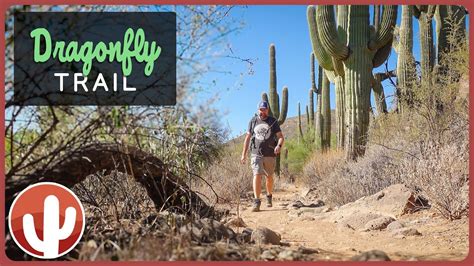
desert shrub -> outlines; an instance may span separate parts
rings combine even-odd
[[[302,172],[302,184],[309,187],[317,187],[322,180],[326,177],[330,175],[337,165],[343,163],[344,153],[341,151],[331,150],[323,154],[321,151],[314,151],[304,166]]]
[[[304,173],[306,184],[311,187],[315,188],[324,201],[333,204],[341,205],[358,199],[361,197],[373,194],[390,185],[397,183],[399,179],[394,173],[397,167],[391,160],[391,152],[379,147],[373,147],[367,149],[365,156],[354,162],[346,162],[344,159],[344,153],[340,151],[335,151],[322,154],[315,154],[310,162],[304,166]]]
[[[98,215],[104,218],[112,218],[116,220],[125,219],[136,219],[148,213],[154,212],[155,208],[151,199],[149,198],[145,189],[129,175],[118,172],[114,172],[108,175],[104,175],[100,173],[95,174],[88,177],[83,181],[74,186],[73,190],[83,204],[88,214],[93,215]]]
[[[430,201],[433,207],[445,217],[451,220],[460,218],[467,212],[469,207],[468,186],[468,165],[469,161],[467,143],[461,150],[457,145],[449,144],[438,146],[433,143],[426,143],[421,157],[405,157],[401,165],[402,169],[401,176],[404,182]]]
[[[314,143],[306,139],[298,141],[298,139],[289,139],[285,141],[285,148],[288,149],[288,160],[287,162],[288,166],[288,170],[290,174],[299,173],[301,172],[305,163],[312,153],[314,147]]]
[[[213,162],[210,166],[202,171],[201,175],[206,182],[201,182],[197,185],[196,189],[202,193],[208,201],[212,204],[217,202],[234,205],[239,205],[242,197],[245,197],[247,192],[252,191],[252,171],[249,164],[249,160],[247,160],[246,164],[241,164],[240,159],[241,145],[232,145],[225,148],[220,157]]]

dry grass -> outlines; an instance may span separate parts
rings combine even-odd
[[[240,163],[240,157],[237,152],[224,152],[224,155],[208,167],[202,174],[209,185],[205,184],[200,184],[197,189],[209,199],[211,204],[216,203],[229,205],[232,208],[236,208],[238,213],[241,202],[241,199],[246,197],[247,193],[252,190],[252,171],[248,163],[244,165]]]

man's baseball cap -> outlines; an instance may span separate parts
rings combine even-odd
[[[264,101],[261,101],[258,105],[258,109],[268,109],[269,107],[268,102]]]

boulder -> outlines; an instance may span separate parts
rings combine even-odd
[[[341,206],[340,210],[346,210],[357,209],[363,212],[372,212],[387,216],[398,217],[404,214],[413,212],[420,208],[423,204],[417,199],[412,191],[403,184],[394,184],[372,195],[363,197],[354,202]]]
[[[384,216],[371,220],[365,224],[364,229],[367,230],[381,230],[386,228],[391,222],[395,221],[395,219],[389,216]]]
[[[402,238],[408,236],[420,236],[421,234],[417,229],[413,228],[399,228],[401,229],[397,229],[393,231],[392,232],[392,236],[398,238]]]
[[[302,246],[300,246],[299,245],[298,250],[301,254],[307,255],[312,254],[317,254],[320,252],[316,249],[314,249]]]
[[[391,261],[387,254],[385,252],[378,250],[372,250],[370,251],[364,252],[351,258],[352,261]]]
[[[259,227],[253,231],[251,235],[251,241],[255,242],[257,244],[268,244],[279,245],[281,240],[281,235],[278,233],[273,231],[268,228],[264,227]]]
[[[370,221],[382,217],[381,215],[375,213],[363,212],[355,212],[336,220],[338,224],[346,224],[348,225],[355,230],[364,229],[366,224]]]
[[[389,231],[393,231],[404,227],[404,226],[401,222],[397,221],[394,221],[392,222],[385,228]]]
[[[282,251],[278,254],[278,259],[284,261],[290,261],[299,260],[301,257],[301,253],[298,252],[290,249],[286,249]]]
[[[268,261],[272,261],[276,259],[277,255],[277,253],[275,251],[271,250],[265,250],[265,252],[264,250],[260,256],[261,259]]]
[[[199,220],[194,221],[185,225],[180,228],[180,232],[184,234],[191,234],[191,238],[196,241],[203,242],[213,242],[218,241],[224,239],[235,239],[235,234],[233,230],[227,227],[218,221],[208,218],[204,218]]]
[[[227,221],[225,225],[227,226],[240,227],[247,227],[246,223],[245,223],[241,217],[234,217]]]
[[[247,243],[251,242],[251,237],[253,230],[250,228],[247,228],[243,229],[242,233],[239,234],[237,238],[238,239],[240,243]]]

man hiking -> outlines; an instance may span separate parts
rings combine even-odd
[[[274,170],[276,162],[276,156],[280,153],[284,140],[283,135],[277,120],[273,117],[269,116],[269,105],[267,101],[263,101],[258,104],[258,114],[253,117],[249,123],[247,132],[244,143],[241,159],[241,163],[244,164],[247,157],[247,153],[250,143],[251,153],[251,165],[253,172],[253,178],[254,204],[252,208],[252,212],[259,212],[261,203],[260,197],[261,191],[261,179],[264,174],[266,177],[267,207],[272,207],[272,200],[273,180]]]

